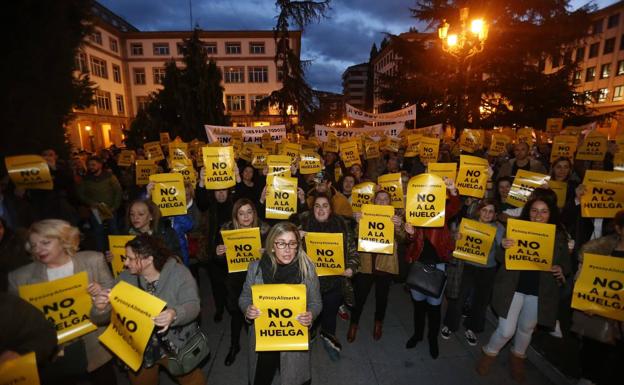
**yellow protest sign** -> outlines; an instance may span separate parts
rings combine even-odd
[[[9,156],[5,158],[5,162],[10,178],[16,186],[25,189],[32,189],[53,190],[53,183],[47,162],[40,155],[20,155],[18,156]]]
[[[155,325],[152,318],[158,315],[166,305],[164,301],[124,281],[120,281],[112,290],[109,296],[112,308],[110,325],[99,338],[100,342],[108,348],[135,372],[139,369],[142,363],[145,349]]]
[[[355,164],[361,164],[357,143],[354,141],[350,141],[341,144],[340,149],[340,156],[346,168],[348,168]]]
[[[177,160],[186,160],[190,159],[189,149],[188,148],[188,143],[183,142],[177,139],[168,144],[169,154],[169,162],[172,163]]]
[[[563,118],[548,118],[546,122],[546,131],[547,133],[556,134],[560,132],[562,130],[563,126]]]
[[[591,131],[585,138],[577,150],[576,159],[581,160],[599,161],[603,161],[607,151],[607,147],[608,141],[607,137],[603,134],[597,131]]]
[[[399,138],[392,137],[390,136],[386,136],[383,149],[392,152],[399,152],[401,141]]]
[[[390,206],[367,204],[362,205],[362,215],[359,222],[358,237],[358,251],[386,254],[392,254],[394,251],[394,224],[391,219],[394,215],[394,208]]]
[[[370,159],[379,158],[380,156],[380,150],[379,143],[375,141],[366,139],[365,144],[365,153],[366,159]]]
[[[436,138],[432,138],[423,136],[420,140],[419,151],[420,159],[424,164],[428,164],[430,162],[437,162],[439,149],[440,140]]]
[[[452,255],[456,258],[483,265],[487,264],[488,257],[496,236],[496,226],[491,225],[466,218],[462,218],[458,232],[462,237],[456,241],[455,248]]]
[[[266,218],[277,219],[287,219],[293,214],[297,212],[297,178],[277,176],[272,178],[271,185],[267,184],[266,193]]]
[[[624,321],[624,259],[615,257],[584,253],[583,262],[579,276],[574,286],[572,302],[571,306],[576,309],[588,312],[608,318],[617,320]]]
[[[158,143],[164,146],[168,145],[170,141],[170,136],[168,132],[160,132],[159,135],[160,142]]]
[[[340,165],[336,165],[334,168],[334,180],[336,181],[340,181],[343,176],[342,168]]]
[[[149,181],[149,177],[157,172],[157,166],[153,160],[136,160],[135,165],[136,163],[135,172],[135,181],[138,186],[148,185]]]
[[[256,344],[256,351],[301,351],[308,350],[308,329],[299,322],[296,317],[307,311],[306,294],[306,287],[302,284],[265,284],[252,286],[252,304],[260,310],[260,316],[254,320]]]
[[[269,155],[267,158],[267,163],[268,171],[266,184],[268,186],[272,184],[272,178],[275,176],[291,177],[291,166],[292,162],[289,156],[285,155]]]
[[[261,243],[260,232],[258,226],[253,228],[249,228],[233,230],[221,230],[221,234],[226,248],[226,257],[229,273],[246,271],[250,262],[260,259],[261,255]]]
[[[152,194],[152,201],[159,207],[162,216],[168,216],[183,215],[187,213],[187,206],[183,175],[176,173],[164,173],[160,174],[154,174],[149,177],[150,182],[154,182],[155,184]]]
[[[534,140],[534,135],[533,128],[529,127],[525,127],[517,130],[517,134],[516,138],[518,143],[522,143],[522,142],[526,143],[530,146],[533,144]]]
[[[68,277],[47,282],[19,286],[19,296],[40,310],[48,321],[52,322],[57,332],[58,343],[62,344],[96,330],[96,326],[90,322],[89,316],[92,304],[87,289],[88,283],[88,272],[84,271]]]
[[[383,190],[388,191],[391,196],[391,202],[393,207],[398,208],[402,208],[405,206],[404,199],[403,188],[402,184],[401,173],[394,173],[390,174],[386,174],[378,177],[378,183]]]
[[[315,150],[302,150],[300,154],[299,168],[302,175],[314,174],[319,172],[322,170],[322,166],[320,156]]]
[[[39,385],[40,382],[36,360],[36,355],[33,351],[13,359],[10,359],[0,363],[0,384],[5,385]]]
[[[479,157],[464,155],[460,155],[460,167],[457,175],[456,184],[458,190],[461,195],[474,197],[480,199],[484,197],[487,189],[488,171],[488,164],[487,160]]]
[[[315,263],[318,276],[342,275],[346,269],[345,264],[343,233],[325,233],[307,232],[305,236],[306,248],[307,253],[311,260]]]
[[[267,166],[267,158],[269,154],[269,151],[265,149],[261,148],[254,148],[252,154],[252,166],[256,169],[261,169],[259,170],[265,169],[263,168]]]
[[[126,250],[125,245],[136,237],[134,235],[130,235],[126,236],[122,235],[109,235],[108,237],[110,254],[112,254],[112,260],[111,262],[113,275],[116,277],[125,269],[124,264],[126,257]]]
[[[550,160],[551,164],[557,159],[561,157],[569,158],[572,162],[574,158],[574,154],[576,151],[578,143],[578,137],[570,135],[558,135],[554,137],[551,153]]]
[[[148,142],[143,145],[146,158],[153,161],[158,162],[165,159],[164,154],[162,150],[160,142]]]
[[[404,156],[407,157],[413,157],[418,156],[420,155],[420,151],[419,149],[422,136],[421,134],[411,134],[406,136],[406,147]]]
[[[447,178],[455,182],[457,171],[457,163],[429,163],[427,166],[427,173],[433,174],[438,176],[441,178],[447,177]]]
[[[473,153],[478,150],[482,147],[482,139],[481,132],[477,130],[469,129],[464,129],[461,134],[460,138],[460,142],[459,142],[461,150],[466,152]]]
[[[291,162],[293,162],[299,158],[299,154],[301,150],[301,145],[297,143],[284,143],[283,146],[281,154],[286,155],[290,157]]]
[[[507,147],[511,140],[507,135],[497,133],[493,133],[491,139],[490,146],[488,152],[489,155],[494,156],[499,156],[507,152]]]
[[[242,147],[240,152],[238,154],[239,158],[244,160],[248,162],[251,162],[253,158],[253,152],[255,147],[256,149],[256,145],[248,143],[244,143]]]
[[[351,200],[352,210],[354,212],[361,212],[361,208],[363,204],[372,203],[375,192],[376,183],[368,182],[364,182],[354,186],[352,190]],[[336,167],[337,170],[340,167]]]
[[[274,142],[270,142],[268,143],[264,143],[262,144],[262,148],[267,150],[270,156],[271,155],[277,155],[278,147],[278,143]]]
[[[557,206],[562,209],[565,205],[567,197],[567,190],[568,186],[567,182],[549,180],[548,183],[549,188],[554,191],[557,197]]]
[[[334,131],[330,132],[329,133],[327,137],[327,141],[325,142],[323,147],[325,152],[333,152],[338,153],[340,144],[338,138],[335,133]]]
[[[616,213],[624,208],[624,185],[616,183],[610,183],[610,181],[605,181],[605,183],[596,183],[586,184],[586,193],[581,198],[581,209],[582,217],[593,218],[613,218]]]
[[[408,184],[406,206],[406,222],[414,226],[429,227],[440,227],[444,225],[444,221],[446,200],[446,186],[443,180],[439,176],[432,174],[421,174],[413,177],[409,180]]]
[[[173,160],[171,168],[171,172],[182,174],[184,181],[194,187],[196,186],[197,178],[197,174],[194,168],[192,159],[181,159],[177,160]]]
[[[205,171],[205,188],[217,190],[220,189],[224,189],[235,186],[236,184],[234,168],[235,162],[233,147],[229,146],[227,147],[204,147],[202,148]]]
[[[525,170],[519,169],[515,177],[511,188],[507,197],[506,202],[516,207],[523,207],[528,200],[529,197],[535,189],[545,184],[550,180],[550,176]]]
[[[514,240],[515,244],[506,250],[505,255],[505,265],[508,270],[527,270],[550,271],[552,266],[556,226],[552,224],[534,222],[512,219],[508,219],[506,238]]]
[[[135,159],[135,152],[132,150],[122,150],[119,155],[117,162],[117,165],[121,167],[128,167],[132,165],[134,163]]]

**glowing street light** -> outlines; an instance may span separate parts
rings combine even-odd
[[[444,19],[438,29],[438,35],[442,42],[442,46],[443,50],[458,58],[465,59],[470,57],[482,51],[484,47],[484,43],[488,35],[488,24],[482,19],[473,19],[468,25],[468,17],[469,11],[467,7],[460,9],[460,25],[458,29],[455,33],[449,34],[451,27]]]

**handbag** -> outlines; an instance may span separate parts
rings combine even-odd
[[[199,366],[203,360],[209,356],[210,350],[208,343],[208,338],[198,325],[195,333],[187,340],[185,345],[181,348],[177,349],[177,353],[173,354],[167,354],[167,371],[173,376],[181,376],[187,374]]]
[[[571,331],[579,335],[607,344],[614,345],[615,343],[617,332],[613,321],[601,316],[595,315],[591,316],[584,312],[575,310],[572,316],[572,324],[570,330]]]
[[[446,281],[446,275],[444,271],[438,270],[434,264],[424,264],[418,261],[414,261],[410,267],[406,282],[410,287],[430,297],[439,298],[443,292]]]

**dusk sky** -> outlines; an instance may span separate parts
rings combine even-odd
[[[348,66],[367,61],[371,45],[375,42],[378,46],[386,32],[397,34],[414,27],[421,31],[426,27],[410,17],[409,8],[415,6],[416,0],[334,0],[327,18],[309,26],[303,35],[302,48],[302,59],[309,59],[313,62],[307,70],[307,79],[315,89],[336,92],[342,92],[341,74]],[[270,30],[274,27],[277,11],[274,0],[193,0],[193,24],[205,30]],[[191,24],[189,14],[189,0],[100,0],[101,3],[142,31],[189,30]],[[617,1],[614,0],[598,0],[594,2],[601,8]],[[575,0],[571,2],[575,8],[588,2],[584,0]]]

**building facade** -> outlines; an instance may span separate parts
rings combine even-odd
[[[368,62],[354,65],[349,67],[343,72],[342,77],[343,94],[345,102],[359,109],[365,109],[366,101],[366,93],[368,73]]]
[[[74,111],[74,118],[67,126],[68,135],[75,148],[92,150],[113,145],[121,145],[124,138],[123,133],[137,113],[147,102],[150,94],[160,89],[164,73],[165,62],[175,60],[178,66],[182,66],[181,43],[192,35],[192,31],[162,31],[148,32],[140,31],[123,19],[98,3],[93,4],[93,33],[84,41],[76,58],[76,70],[89,73],[97,88],[94,105],[87,109]],[[209,57],[215,61],[223,77],[224,96],[223,101],[226,111],[234,125],[267,125],[281,122],[278,111],[272,108],[263,115],[253,116],[253,110],[256,101],[281,88],[281,80],[274,60],[276,49],[272,31],[200,31],[200,38],[208,51]],[[301,48],[301,31],[291,31],[289,45],[299,56]]]

